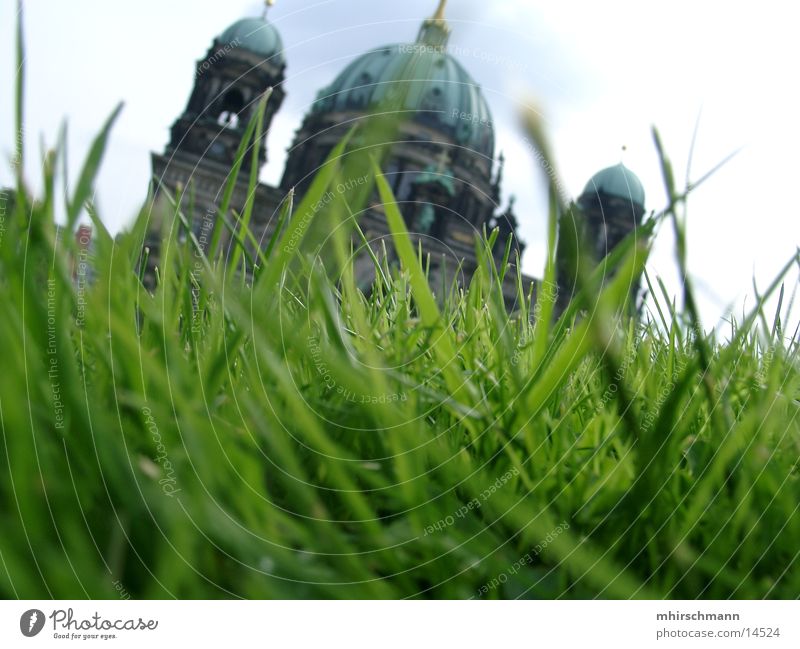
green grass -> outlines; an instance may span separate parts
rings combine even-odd
[[[21,179],[8,199],[0,250],[0,340],[4,341],[0,387],[0,597],[115,598],[122,588],[134,598],[666,597],[671,598],[794,598],[800,596],[798,345],[782,331],[783,307],[769,320],[762,309],[767,296],[782,291],[781,276],[729,333],[703,332],[687,282],[684,312],[663,298],[638,320],[629,315],[630,284],[644,273],[649,245],[643,237],[629,239],[612,256],[614,280],[591,275],[576,278],[580,291],[560,319],[550,318],[553,294],[542,290],[532,304],[520,290],[518,312],[507,315],[500,290],[503,272],[487,254],[496,232],[478,247],[482,267],[467,287],[433,291],[389,189],[370,159],[369,134],[356,133],[336,150],[298,206],[285,203],[282,228],[261,254],[252,251],[248,210],[240,217],[221,208],[234,236],[228,249],[216,238],[208,256],[200,256],[181,210],[166,198],[146,205],[131,228],[112,239],[88,201],[113,117],[94,145],[65,210],[72,227],[85,206],[95,222],[93,282],[84,282],[72,236],[55,237],[56,166],[63,163],[63,147],[45,155],[43,193],[34,201]],[[373,169],[394,242],[391,256],[375,255],[376,283],[366,296],[354,282],[347,225],[356,229],[357,199],[344,193],[305,223],[304,218],[329,185],[353,176],[354,169]],[[144,236],[157,215],[164,231],[155,290],[144,288],[140,267]],[[682,236],[685,196],[676,190],[662,153],[671,204],[651,225],[667,219]],[[554,278],[555,223],[562,206],[553,198],[547,278]],[[324,249],[308,245],[318,231],[334,234]]]

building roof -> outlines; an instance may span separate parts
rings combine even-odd
[[[595,174],[589,181],[584,189],[582,196],[594,196],[602,193],[606,195],[629,200],[643,208],[645,203],[645,193],[642,183],[636,175],[621,163],[604,169]]]
[[[314,112],[336,112],[351,109],[364,109],[386,99],[389,92],[403,92],[405,97],[402,108],[414,112],[414,119],[422,120],[440,129],[457,143],[492,158],[494,153],[494,133],[490,110],[480,87],[458,61],[444,50],[417,43],[389,45],[372,50],[360,56],[347,66],[328,87],[320,92],[313,108]]]
[[[284,49],[280,34],[274,26],[263,17],[247,17],[237,21],[230,26],[219,36],[218,41],[227,45],[233,45],[247,50],[265,58],[271,58],[276,65],[280,66],[285,64]]]
[[[446,49],[450,28],[444,17],[445,2],[441,1],[435,15],[423,22],[416,43],[393,44],[371,50],[352,61],[334,80],[329,86],[320,91],[312,110],[317,113],[327,113],[351,110],[365,110],[391,98],[401,99],[400,109],[415,113],[412,118],[442,132],[457,144],[473,150],[489,158],[493,158],[495,141],[490,110],[480,87],[465,69]]]

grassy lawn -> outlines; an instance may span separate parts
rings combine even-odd
[[[507,268],[489,255],[496,232],[477,244],[482,266],[467,286],[433,290],[388,186],[368,156],[354,154],[371,135],[357,134],[340,144],[301,201],[287,200],[275,238],[255,253],[247,209],[240,215],[221,205],[217,233],[229,227],[231,246],[219,235],[203,255],[180,207],[190,195],[148,201],[129,230],[111,238],[90,201],[113,115],[66,198],[67,232],[73,231],[83,210],[94,222],[94,247],[88,259],[69,233],[57,236],[53,214],[64,193],[53,177],[65,154],[61,145],[42,159],[43,193],[34,199],[26,189],[18,156],[18,185],[4,193],[0,245],[0,426],[0,596],[7,598],[219,598],[517,598],[795,598],[800,596],[800,448],[798,344],[782,325],[784,309],[766,315],[762,302],[783,292],[781,275],[728,332],[706,332],[699,324],[689,281],[679,309],[645,270],[653,233],[663,224],[678,233],[677,262],[684,272],[683,193],[673,187],[668,159],[661,157],[672,203],[593,272],[575,277],[576,291],[564,313],[555,312],[556,220],[570,208],[552,200],[548,264],[537,296],[519,295],[514,314],[504,308],[500,283]],[[380,196],[392,234],[392,249],[374,258],[376,282],[367,292],[354,281],[350,243],[362,187],[336,195],[324,210],[312,210],[328,188],[367,173]],[[143,241],[155,222],[163,228],[156,276],[150,284],[142,274]],[[631,316],[630,286],[641,279],[655,295],[639,318]],[[562,234],[559,252],[581,249]],[[546,154],[544,139],[532,123],[531,136]],[[17,133],[23,133],[20,74]],[[232,179],[256,176],[245,164]],[[259,140],[258,115],[247,133]],[[331,234],[320,250],[314,235]]]

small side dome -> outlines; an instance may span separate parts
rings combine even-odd
[[[281,37],[276,28],[264,18],[248,17],[236,21],[221,34],[217,40],[223,44],[242,48],[260,56],[271,60],[277,66],[285,65],[284,49]]]
[[[596,196],[600,193],[630,201],[643,209],[645,204],[645,194],[643,186],[638,177],[621,163],[617,165],[606,168],[595,174],[589,181],[585,187],[582,196]]]

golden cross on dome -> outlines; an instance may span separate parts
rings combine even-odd
[[[270,8],[275,4],[275,0],[265,0],[264,5],[265,5],[263,11],[262,17],[265,18],[269,9]]]
[[[438,164],[436,169],[437,173],[442,173],[452,161],[452,160],[447,149],[443,148],[440,153],[436,158]]]

